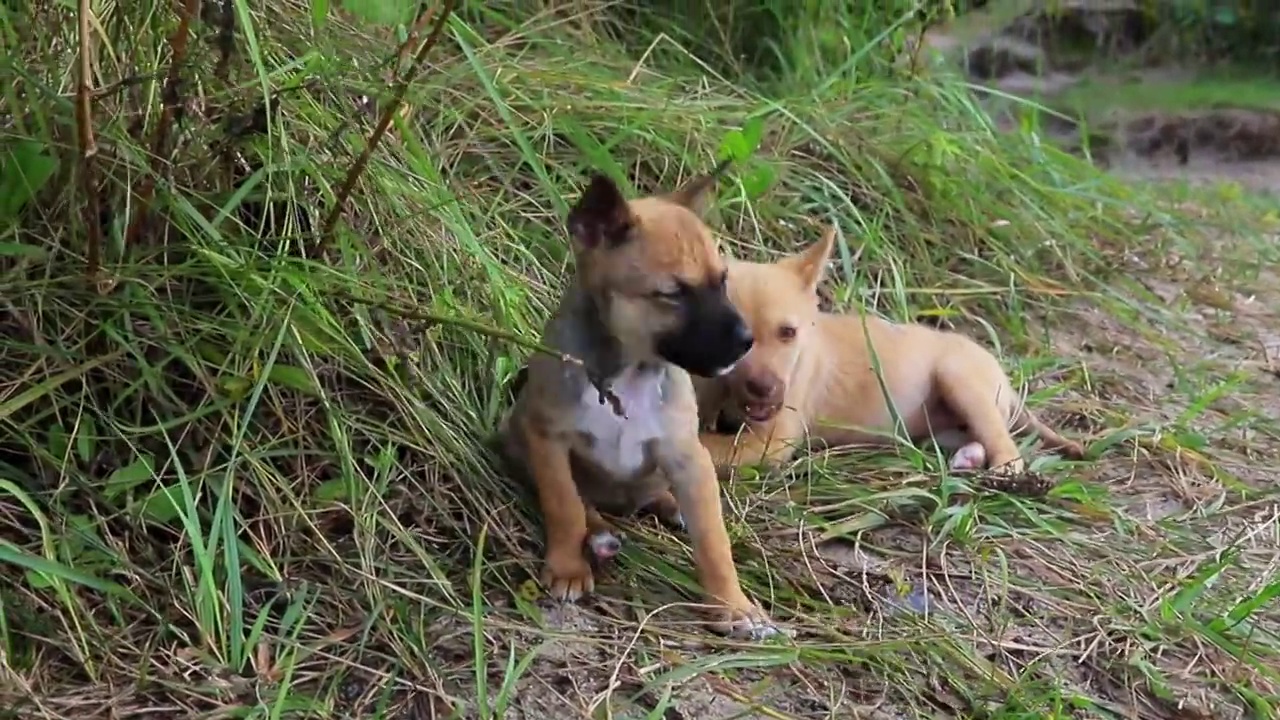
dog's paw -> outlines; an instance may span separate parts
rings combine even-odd
[[[622,536],[611,531],[601,530],[589,536],[587,544],[592,556],[599,562],[605,562],[611,560],[620,552],[623,542]]]
[[[646,510],[651,513],[663,524],[669,528],[683,531],[688,529],[675,497],[669,492],[665,492],[658,495],[646,505]]]
[[[967,472],[981,470],[986,466],[986,450],[979,442],[971,442],[960,447],[952,457],[949,464],[950,470],[954,472]]]
[[[712,629],[718,633],[732,638],[758,641],[789,634],[777,624],[758,606],[749,603],[741,607],[725,609],[720,619],[712,624]]]
[[[669,516],[666,520],[672,527],[682,531],[687,531],[687,525],[682,513],[677,510],[673,515]]]
[[[574,603],[594,590],[594,576],[589,562],[575,547],[573,552],[551,552],[546,556],[542,580],[552,598],[559,601]]]

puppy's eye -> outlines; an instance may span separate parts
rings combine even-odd
[[[717,282],[717,289],[724,289],[727,284],[727,279],[728,271],[724,270],[720,275]]]
[[[797,332],[797,327],[788,324],[787,325],[783,325],[778,328],[778,337],[784,342],[789,342],[795,339]]]

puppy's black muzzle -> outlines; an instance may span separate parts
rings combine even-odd
[[[656,345],[657,353],[665,360],[695,375],[708,378],[724,374],[734,366],[752,347],[755,338],[739,313],[729,300],[722,286],[689,289],[681,303],[681,322],[673,331],[660,337]]]

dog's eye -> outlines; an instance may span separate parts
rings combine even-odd
[[[727,269],[720,274],[717,285],[717,289],[724,289],[727,284],[727,279],[728,273]]]
[[[783,325],[778,328],[778,336],[782,341],[787,342],[794,340],[797,334],[797,328],[789,324],[787,325]]]

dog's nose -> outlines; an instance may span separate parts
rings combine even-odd
[[[761,400],[770,398],[775,388],[775,384],[771,382],[762,380],[758,378],[751,378],[745,381],[744,388],[749,396],[753,399]]]
[[[739,322],[734,325],[731,334],[730,343],[741,355],[745,355],[752,347],[754,343],[754,337],[749,327],[745,323]]]

